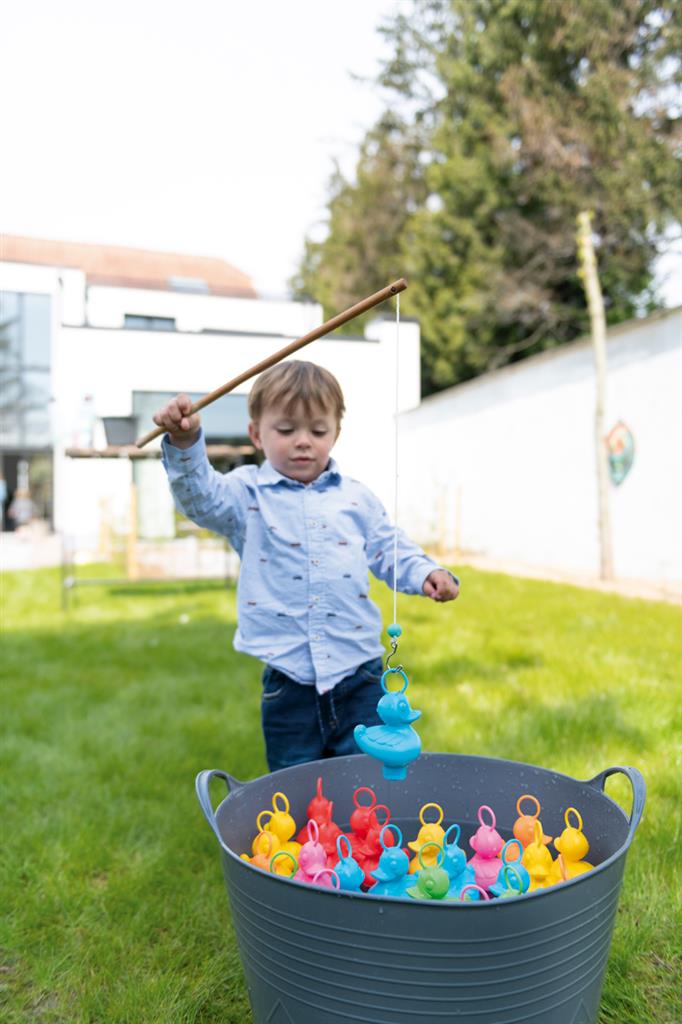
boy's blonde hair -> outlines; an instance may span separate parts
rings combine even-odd
[[[314,363],[300,360],[291,360],[277,364],[259,375],[250,393],[248,401],[248,412],[252,421],[258,422],[266,408],[279,405],[288,416],[294,412],[298,404],[302,404],[306,415],[311,417],[318,411],[330,412],[334,414],[339,425],[345,410],[343,394],[337,379],[329,371]]]

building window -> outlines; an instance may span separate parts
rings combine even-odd
[[[51,298],[47,295],[25,293],[3,292],[0,296],[0,449],[45,449],[51,446],[50,413]]]
[[[135,330],[150,331],[175,331],[176,327],[176,322],[174,318],[170,318],[132,314],[124,314],[124,328]]]
[[[249,419],[247,406],[248,396],[241,394],[228,394],[219,401],[212,404],[201,411],[201,420],[207,443],[224,444],[251,444],[248,434]],[[132,402],[133,415],[137,418],[138,432],[146,431],[151,425],[154,413],[174,397],[175,392],[160,392],[134,391]],[[191,402],[199,400],[204,394],[189,392]]]

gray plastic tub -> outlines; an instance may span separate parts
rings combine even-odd
[[[385,782],[379,763],[363,755],[307,763],[243,783],[220,770],[201,771],[195,783],[201,807],[220,844],[222,864],[255,1024],[595,1024],[627,852],[644,809],[645,781],[634,767],[612,767],[586,782],[522,763],[462,755],[424,754],[410,768],[405,782]],[[369,785],[389,807],[406,840],[417,834],[419,808],[434,800],[444,807],[446,823],[458,822],[463,830],[460,845],[467,850],[481,803],[493,806],[501,836],[511,837],[518,796],[529,792],[540,799],[544,831],[553,837],[562,833],[565,809],[574,805],[582,815],[594,870],[557,887],[502,901],[448,904],[358,895],[312,887],[263,872],[238,857],[251,849],[257,813],[270,806],[274,792],[285,792],[298,826],[302,826],[320,775],[325,796],[334,801],[334,818],[342,828],[349,823],[354,789]],[[633,805],[630,817],[603,792],[605,780],[614,773],[625,773],[633,787]],[[215,775],[226,781],[230,793],[213,812],[208,784]]]

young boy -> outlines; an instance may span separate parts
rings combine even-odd
[[[180,511],[199,525],[226,536],[242,559],[238,590],[238,626],[233,646],[263,661],[262,723],[270,771],[324,757],[358,753],[353,734],[356,723],[377,724],[376,704],[382,695],[381,614],[368,597],[368,570],[393,587],[394,531],[379,500],[365,485],[342,475],[330,454],[339,433],[345,405],[341,389],[333,374],[313,363],[294,360],[278,364],[259,375],[249,397],[249,437],[266,458],[261,466],[242,466],[225,475],[213,470],[208,461],[198,415],[190,415],[191,401],[181,394],[155,415],[154,421],[168,431],[162,443],[163,461]],[[399,530],[397,556],[397,586],[403,593],[422,594],[441,602],[457,598],[460,581],[430,559]]]

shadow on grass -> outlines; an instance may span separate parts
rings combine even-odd
[[[189,582],[183,581],[172,582],[166,581],[161,582],[153,581],[132,583],[128,582],[112,586],[110,582],[104,581],[101,586],[107,590],[106,597],[130,597],[143,596],[147,598],[189,595],[200,593],[220,591],[230,592],[235,589],[231,583],[223,580],[209,580]]]

